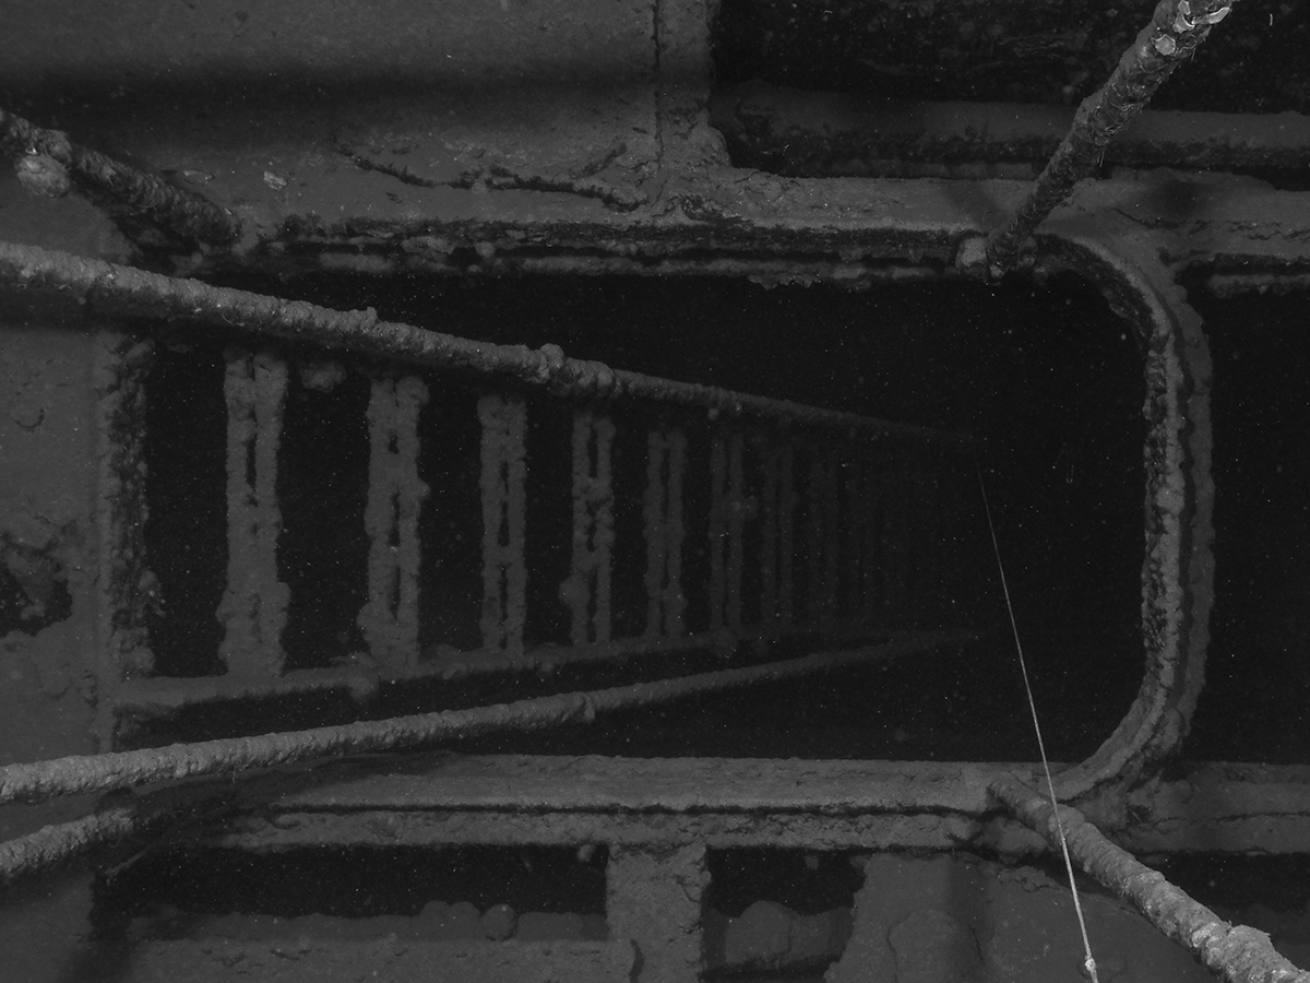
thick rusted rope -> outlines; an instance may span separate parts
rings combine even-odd
[[[1190,950],[1212,971],[1229,983],[1310,983],[1310,973],[1295,966],[1274,949],[1267,934],[1247,926],[1231,925],[1166,880],[1162,874],[1146,866],[1107,839],[1075,809],[1060,806],[1058,820],[1070,853],[1084,871],[1135,907],[1162,933]],[[1024,823],[1041,834],[1054,849],[1060,849],[1060,835],[1055,810],[1042,796],[1013,780],[992,783],[989,791]]]
[[[1181,63],[1190,58],[1212,28],[1230,12],[1233,0],[1160,0],[1148,25],[1140,32],[1103,87],[1081,103],[1070,130],[1035,183],[1032,191],[1006,225],[992,233],[985,249],[988,274],[997,277],[1013,266],[1023,243],[1041,223],[1072,192],[1077,181],[1090,174],[1099,163],[1111,138],[1146,106],[1153,94]]]
[[[126,214],[132,221],[143,219],[184,240],[222,246],[231,244],[241,237],[241,224],[235,216],[202,196],[174,186],[159,178],[72,142],[64,132],[40,128],[26,120],[0,109],[0,154],[14,159],[20,182],[33,193],[59,198],[70,190],[79,190],[97,203]]]
[[[35,832],[0,844],[0,885],[8,884],[23,877],[62,863],[110,842],[116,841],[139,831],[140,824],[134,804],[128,803],[97,812],[70,822],[46,826]]]

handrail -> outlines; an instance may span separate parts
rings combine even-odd
[[[345,350],[409,364],[501,376],[557,394],[587,399],[640,399],[705,410],[726,416],[762,418],[782,423],[813,425],[934,444],[961,452],[973,447],[972,435],[909,425],[706,385],[683,382],[611,367],[597,361],[568,358],[557,345],[547,344],[538,349],[471,340],[406,324],[380,320],[375,310],[345,311],[153,273],[130,267],[24,245],[0,242],[0,284],[68,291],[90,314],[190,323]]]
[[[794,678],[869,661],[962,644],[974,637],[972,630],[928,631],[896,641],[842,651],[818,653],[777,662],[583,692],[576,692],[462,710],[443,711],[251,737],[224,739],[123,752],[68,757],[46,761],[0,767],[0,802],[38,802],[55,796],[100,791],[212,775],[231,775],[316,759],[398,750],[507,730],[533,730],[594,721],[596,714],[672,701],[706,693]]]

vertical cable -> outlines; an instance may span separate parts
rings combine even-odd
[[[1093,983],[1098,983],[1096,963],[1093,957],[1062,820],[1059,813],[1059,808],[1032,689],[1005,574],[980,464],[975,454],[975,463],[987,521],[1016,648],[1019,664],[1036,737],[1051,805],[1084,947],[1084,968]]]

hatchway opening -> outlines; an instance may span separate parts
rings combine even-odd
[[[1310,370],[1310,294],[1262,295],[1247,293],[1226,300],[1197,289],[1189,295],[1205,323],[1215,365],[1212,395],[1215,487],[1215,601],[1206,669],[1207,683],[1200,697],[1187,752],[1198,759],[1304,763],[1308,760],[1306,699],[1310,691],[1310,478],[1310,457],[1305,452],[1310,413],[1304,382]]]
[[[925,427],[974,433],[1041,705],[1060,708],[1050,753],[1074,761],[1093,750],[1121,717],[1141,678],[1142,355],[1135,335],[1092,286],[1070,274],[987,286],[950,281],[849,292],[818,286],[761,288],[745,281],[526,277],[492,283],[333,275],[278,282],[244,276],[227,283],[342,308],[374,307],[381,318],[494,342],[561,346],[570,357]],[[508,735],[468,742],[467,750],[577,753],[1025,759],[1032,741],[1018,714],[1020,688],[972,460],[966,457],[948,475],[949,500],[938,508],[950,557],[914,607],[891,609],[860,640],[876,641],[879,631],[969,624],[983,633],[961,651],[657,708],[608,715],[596,724],[522,738]],[[360,480],[367,451],[361,431],[370,379],[400,377],[401,368],[260,344],[286,380],[276,490],[301,504],[282,511],[275,565],[292,598],[281,636],[290,670],[346,667],[358,658],[360,585],[371,559]],[[232,553],[221,528],[233,467],[225,458],[224,352],[194,336],[161,345],[144,387],[152,421],[167,423],[146,436],[150,511],[145,535],[151,556],[169,553],[183,529],[203,527],[184,555],[154,565],[165,603],[151,629],[161,676],[212,676],[227,642],[213,627]],[[420,663],[429,667],[480,644],[484,610],[479,568],[484,516],[475,477],[483,450],[478,420],[489,391],[485,381],[419,372],[417,478],[426,487],[417,527],[421,553],[417,634]],[[220,706],[146,722],[129,737],[135,745],[249,732],[251,705],[270,723],[327,713],[324,722],[497,702],[592,685],[620,685],[666,673],[752,663],[834,644],[819,627],[775,644],[629,660],[628,665],[567,666],[472,681],[439,678],[384,681],[367,702],[288,693],[252,701],[226,721]],[[526,645],[550,648],[570,641],[568,412],[545,397],[526,394]],[[649,408],[616,406],[613,450],[614,598],[611,631],[626,638],[646,622],[640,536],[646,447],[627,428],[652,425]],[[688,481],[683,568],[687,633],[711,629],[708,483]],[[715,453],[697,411],[687,413],[687,473],[704,477]],[[760,613],[760,566],[747,562],[740,583],[745,621]],[[822,606],[822,582],[797,577],[797,605]],[[770,444],[745,441],[741,451],[746,471],[764,461]],[[319,606],[295,618],[297,596],[307,592]],[[853,517],[859,496],[852,494],[840,508]],[[744,551],[758,548],[758,533],[746,533]]]
[[[122,867],[100,873],[95,883],[91,921],[101,938],[130,940],[223,937],[251,940],[305,936],[367,940],[392,934],[412,941],[605,939],[606,852],[605,848],[448,846],[437,848],[304,848],[265,854],[217,848],[162,848],[150,851]]]

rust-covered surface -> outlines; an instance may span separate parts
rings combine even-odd
[[[276,507],[286,363],[276,354],[234,351],[227,363],[229,575],[223,608],[225,677],[155,679],[147,626],[161,611],[146,546],[142,399],[158,344],[184,346],[162,321],[439,367],[493,372],[506,384],[586,401],[578,439],[597,448],[575,482],[577,577],[560,587],[575,642],[610,641],[609,611],[591,605],[610,563],[608,483],[605,402],[646,395],[709,415],[805,419],[838,432],[868,426],[852,415],[567,357],[562,347],[467,339],[436,304],[436,332],[378,315],[206,285],[257,275],[300,297],[314,276],[458,284],[516,276],[716,278],[861,290],[985,279],[982,244],[1026,199],[1030,177],[1076,102],[1099,86],[1156,5],[854,3],[795,6],[770,0],[399,3],[71,3],[35,7],[7,30],[0,96],[19,169],[0,176],[0,236],[4,258],[0,548],[19,623],[4,637],[0,799],[297,765],[295,784],[238,785],[235,800],[179,819],[166,844],[216,843],[269,859],[302,848],[558,847],[606,854],[608,942],[573,927],[547,941],[516,935],[504,909],[431,908],[426,941],[288,942],[286,923],[264,937],[155,940],[139,950],[131,979],[346,976],[377,969],[406,980],[440,959],[468,978],[692,979],[704,969],[779,970],[823,952],[834,981],[913,975],[952,962],[1019,980],[1077,973],[1071,935],[991,931],[1035,897],[1069,915],[1046,882],[983,897],[974,887],[1029,874],[885,852],[978,849],[1031,857],[1041,839],[1006,815],[987,789],[1032,764],[543,757],[386,759],[338,770],[303,763],[344,752],[390,750],[510,727],[588,724],[600,710],[752,679],[750,667],[540,699],[111,755],[116,711],[184,715],[207,704],[342,691],[362,717],[396,678],[436,685],[470,673],[459,659],[433,670],[417,643],[416,511],[430,490],[412,440],[432,391],[381,373],[370,381],[371,482],[388,491],[370,504],[367,636],[386,662],[284,673],[279,521]],[[1310,853],[1302,772],[1214,764],[1161,778],[1185,744],[1203,686],[1216,579],[1216,469],[1225,421],[1211,419],[1210,392],[1223,378],[1188,290],[1299,292],[1310,275],[1310,208],[1305,189],[1305,14],[1293,5],[1244,0],[1155,100],[1168,113],[1143,117],[1042,224],[1018,277],[1080,276],[1094,282],[1140,350],[1144,401],[1140,631],[1128,642],[1143,677],[1118,726],[1088,759],[1058,771],[1056,790],[1123,846],[1146,852]],[[866,882],[839,916],[762,900],[741,910],[715,910],[714,850],[807,850],[804,867],[828,870],[815,852],[849,851]],[[135,810],[118,798],[84,821],[85,804],[4,807],[6,835],[57,823],[8,847],[6,872],[28,874],[140,828]],[[505,434],[488,458],[486,550],[521,547],[524,449],[534,438],[509,399],[479,394]],[[524,645],[522,550],[495,568],[481,635],[498,645],[487,666],[545,677],[576,660]],[[190,248],[66,195],[80,168],[180,203]],[[742,525],[761,505],[742,489],[730,436],[719,445],[719,548],[706,563],[742,571]],[[1218,932],[1206,910],[1168,929],[1198,928],[1210,964],[1285,970],[1253,934]],[[74,979],[90,965],[62,967],[32,933],[21,944],[25,979]],[[650,623],[680,634],[685,600],[672,559],[650,577],[672,581]],[[1139,964],[1107,962],[1112,974],[1184,972],[1135,934]],[[52,925],[81,926],[85,891],[52,890]],[[842,485],[874,495],[937,491],[922,474],[909,481]],[[716,581],[716,631],[741,620],[738,594]],[[141,842],[101,864],[107,882],[141,862]],[[38,890],[23,918],[0,920],[9,939],[44,911]],[[976,899],[970,911],[931,898],[934,883]],[[876,424],[877,436],[928,440],[927,428]],[[675,458],[679,429],[665,426],[656,445]],[[819,654],[791,662],[796,672],[833,667]],[[1130,860],[1105,852],[1120,882]],[[1044,808],[1012,799],[1036,825]],[[837,556],[817,535],[807,551]]]
[[[1147,556],[1143,569],[1144,640],[1148,663],[1139,697],[1112,738],[1083,770],[1064,779],[1069,795],[1130,776],[1150,762],[1171,755],[1185,735],[1202,671],[1209,590],[1207,573],[1210,513],[1209,428],[1203,400],[1188,414],[1186,403],[1205,391],[1209,367],[1203,339],[1161,304],[1145,276],[1105,248],[1055,240],[1047,248],[1054,262],[1078,265],[1093,277],[1139,333],[1147,356]],[[579,377],[572,385],[589,392],[597,379],[607,379],[606,392],[622,391],[765,412],[780,410],[768,401],[614,371],[598,363],[576,363],[573,373],[551,372],[551,362],[570,368],[562,353],[485,345],[378,321],[375,312],[338,312],[149,275],[55,254],[9,249],[6,278],[18,286],[69,287],[107,310],[139,315],[181,314],[236,324],[278,336],[311,337],[329,344],[404,355],[414,360],[498,372],[559,388],[555,375]],[[807,410],[818,419],[844,425],[842,416]],[[247,481],[246,472],[229,467],[235,481]],[[318,753],[307,744],[297,757]],[[267,599],[270,590],[256,589],[255,596]]]

